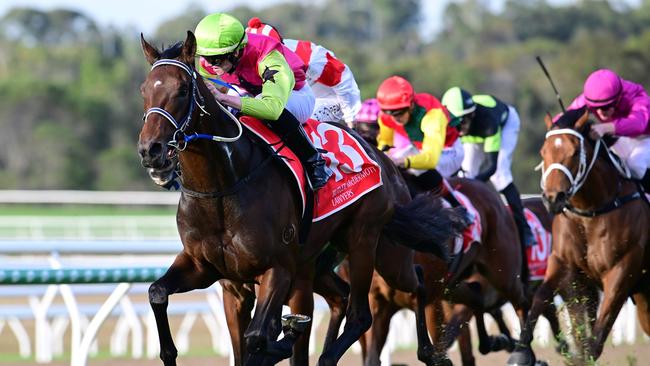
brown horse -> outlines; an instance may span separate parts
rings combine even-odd
[[[543,195],[555,216],[553,223],[553,248],[544,280],[536,292],[527,323],[523,329],[520,342],[509,360],[509,365],[534,365],[535,357],[530,345],[537,318],[555,292],[559,292],[565,300],[570,316],[576,349],[572,353],[570,362],[575,365],[592,364],[602,353],[604,343],[623,304],[630,295],[636,303],[639,321],[645,332],[650,334],[650,234],[650,207],[641,197],[634,182],[622,176],[623,169],[602,140],[592,140],[589,136],[588,110],[566,111],[554,125],[548,115],[545,121],[549,130],[541,150],[543,161],[542,185]],[[603,290],[603,300],[598,312],[598,288]]]
[[[289,298],[302,306],[301,313],[309,313],[313,305],[314,262],[329,241],[334,248],[347,252],[351,266],[349,302],[344,330],[321,355],[320,364],[333,365],[354,342],[370,327],[372,321],[367,295],[372,277],[378,240],[383,232],[400,242],[446,256],[444,242],[454,235],[455,214],[423,200],[412,200],[398,171],[387,159],[365,145],[368,155],[380,164],[383,184],[339,212],[313,224],[304,243],[300,243],[302,205],[299,194],[280,160],[256,137],[243,131],[239,120],[227,120],[225,109],[212,98],[205,85],[193,68],[197,41],[189,30],[185,41],[161,52],[141,38],[144,56],[153,67],[141,87],[144,103],[144,123],[138,140],[138,150],[144,167],[171,174],[176,157],[184,184],[177,212],[177,224],[183,247],[166,274],[150,286],[149,299],[156,319],[161,349],[160,355],[165,365],[175,365],[177,354],[170,331],[166,311],[169,295],[209,286],[217,280],[226,279],[240,283],[256,283],[260,285],[256,310],[244,334],[248,357],[245,364],[271,364],[290,355],[291,344],[296,338],[290,323],[288,340],[280,340],[282,306]],[[418,279],[409,255],[400,259],[406,264],[392,278],[398,288],[414,292],[418,287]]]
[[[503,318],[501,308],[507,301],[495,290],[483,276],[478,273],[475,273],[465,280],[470,283],[477,283],[480,287],[481,295],[484,300],[484,309],[474,309],[464,304],[453,304],[454,312],[460,315],[465,324],[475,315],[476,325],[479,341],[479,350],[481,354],[503,350],[512,351],[515,347],[515,341],[511,336],[510,331]],[[549,321],[551,329],[557,343],[557,351],[562,354],[568,347],[562,334],[556,312],[556,308],[553,302],[549,302],[543,312],[544,317]],[[553,216],[548,212],[540,198],[529,198],[522,200],[524,207],[532,211],[540,221],[545,230],[550,233]],[[475,364],[471,339],[468,326],[463,326],[458,338],[462,362],[463,366],[471,366]],[[488,335],[483,317],[484,313],[489,313],[497,323],[500,333],[497,337]],[[529,301],[532,301],[535,289],[541,284],[541,280],[530,280],[527,293]]]
[[[455,275],[447,281],[442,280],[448,269],[446,263],[428,254],[418,253],[414,262],[423,268],[427,302],[426,309],[427,328],[431,337],[438,346],[437,351],[443,354],[456,337],[460,326],[465,320],[462,313],[454,313],[443,333],[441,327],[443,322],[442,299],[447,298],[455,302],[462,302],[474,309],[483,309],[484,303],[481,294],[462,280],[475,269],[486,278],[491,285],[498,290],[501,297],[513,303],[523,323],[527,305],[521,273],[523,257],[521,253],[517,231],[510,213],[494,190],[484,183],[467,179],[452,179],[450,182],[469,198],[479,213],[482,226],[481,244],[475,243],[460,261]],[[381,275],[376,272],[370,294],[374,322],[371,328],[363,338],[365,365],[378,365],[380,353],[387,337],[390,320],[393,314],[403,308],[414,309],[413,295],[397,290],[384,281]],[[449,289],[449,295],[444,294]]]

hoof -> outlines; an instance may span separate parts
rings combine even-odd
[[[485,355],[491,352],[497,352],[502,350],[506,350],[511,353],[515,348],[514,341],[510,338],[503,334],[501,334],[497,336],[489,336],[486,342],[482,342],[479,346],[479,350],[481,354]]]
[[[510,366],[534,366],[536,363],[535,355],[530,348],[518,347],[510,356],[507,363]]]
[[[296,333],[301,333],[305,331],[311,321],[310,317],[306,315],[296,314],[287,314],[282,316],[281,320],[282,324],[282,327],[285,332],[288,330],[292,331]]]

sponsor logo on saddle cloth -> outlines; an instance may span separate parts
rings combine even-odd
[[[546,231],[538,217],[529,209],[525,208],[524,212],[527,222],[531,229],[536,240],[535,245],[526,249],[527,253],[528,264],[530,275],[530,280],[534,281],[543,279],[545,275],[547,267],[547,261],[551,252],[552,240],[552,236],[550,232]]]
[[[310,118],[303,126],[316,147],[327,151],[323,156],[328,166],[334,173],[325,186],[316,191],[314,207],[313,221],[319,221],[339,211],[355,202],[369,192],[382,185],[381,170],[378,164],[370,158],[358,141],[346,131],[331,124],[319,122]],[[307,184],[302,165],[296,155],[286,147],[277,153],[284,157],[283,161],[291,171],[301,193],[304,214]],[[249,117],[242,117],[241,120],[243,125],[267,143],[277,152],[280,147],[278,136],[259,120]]]
[[[473,223],[468,226],[463,232],[462,237],[456,237],[453,250],[453,254],[457,256],[462,250],[463,254],[469,250],[471,243],[475,242],[480,243],[481,241],[482,227],[479,213],[468,198],[462,193],[456,190],[452,190],[449,184],[445,179],[444,183],[463,207],[468,210],[471,215],[476,218]],[[448,208],[452,207],[447,201],[443,199],[443,206]]]

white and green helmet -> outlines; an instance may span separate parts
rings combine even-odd
[[[235,51],[247,43],[247,36],[241,22],[231,15],[224,13],[214,13],[203,18],[196,26],[195,33],[197,44],[196,54],[202,56],[213,56],[224,55]]]
[[[442,98],[441,102],[455,118],[460,118],[475,111],[476,105],[472,98],[472,95],[466,91],[457,86],[449,89],[445,92]]]

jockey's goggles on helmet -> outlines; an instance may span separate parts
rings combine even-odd
[[[217,55],[209,56],[202,56],[210,65],[218,67],[221,67],[224,62],[229,59],[232,55],[232,53],[228,53],[230,54]]]
[[[394,110],[382,110],[382,113],[395,117],[397,117],[402,115],[409,111],[409,107],[405,107],[407,108],[403,108]]]
[[[610,109],[615,108],[618,102],[618,99],[614,101],[605,105],[590,107],[588,108],[593,111],[600,110],[601,110],[605,111]]]

